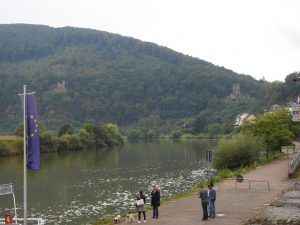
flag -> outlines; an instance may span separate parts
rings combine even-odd
[[[38,129],[37,112],[36,103],[34,94],[30,93],[26,95],[26,107],[27,129],[27,147],[28,145],[27,152],[27,168],[31,170],[38,170],[40,167],[40,138],[38,133]],[[23,96],[21,97],[22,101],[22,105],[24,105],[23,102]]]

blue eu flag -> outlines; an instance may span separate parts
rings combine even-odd
[[[31,170],[38,170],[40,167],[40,138],[38,132],[37,111],[35,98],[34,94],[27,94],[26,97],[26,106],[27,128],[27,135],[28,139],[27,140],[28,144],[27,157],[27,168]],[[23,97],[20,98],[23,100]]]

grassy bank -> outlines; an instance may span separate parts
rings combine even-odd
[[[103,125],[98,124],[86,123],[83,127],[76,131],[69,125],[64,125],[60,130],[58,134],[49,131],[42,125],[39,126],[40,145],[40,151],[44,153],[52,152],[69,151],[75,151],[95,149],[109,148],[123,144],[123,139],[121,134],[118,129],[117,125],[113,124],[109,124]],[[21,124],[16,131],[17,136],[0,136],[0,156],[16,155],[22,153],[23,145],[23,127]]]
[[[22,138],[15,136],[0,136],[0,156],[7,156],[21,154],[23,146],[23,142]]]
[[[228,169],[223,169],[219,171],[214,175],[206,179],[204,179],[200,180],[198,184],[186,191],[179,194],[162,198],[161,203],[162,204],[164,204],[170,201],[171,201],[185,197],[186,197],[196,192],[198,192],[199,189],[202,184],[206,185],[212,182],[213,183],[217,183],[226,178],[233,178],[239,174],[243,174],[260,166],[265,165],[271,162],[284,156],[284,154],[280,152],[274,152],[270,154],[268,160],[264,157],[262,157],[258,160],[253,163],[249,166],[236,169],[232,170]],[[113,217],[106,217],[100,219],[93,222],[93,225],[110,225],[114,224],[113,221]],[[132,209],[122,213],[121,216],[123,218],[129,213],[136,213],[136,209]],[[151,210],[151,206],[147,206],[145,210]]]

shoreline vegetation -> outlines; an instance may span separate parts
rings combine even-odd
[[[117,125],[111,123],[104,125],[90,123],[86,123],[77,131],[74,130],[71,125],[68,124],[64,125],[59,129],[58,134],[53,134],[55,133],[46,130],[42,124],[39,124],[40,146],[42,153],[56,152],[67,151],[77,151],[95,149],[110,148],[115,146],[122,145],[124,141],[122,136],[119,130]],[[23,150],[23,127],[21,124],[16,130],[16,136],[0,136],[0,156],[7,156],[18,155],[22,154]]]

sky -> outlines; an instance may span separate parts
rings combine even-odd
[[[153,42],[170,48],[176,51],[208,61],[216,65],[225,67],[239,73],[251,75],[257,79],[264,78],[269,81],[279,80],[283,82],[287,74],[300,71],[300,0],[83,0],[0,0],[0,24],[17,23],[40,24],[56,27],[72,26],[76,27],[89,28],[106,31],[136,38],[145,41]]]

